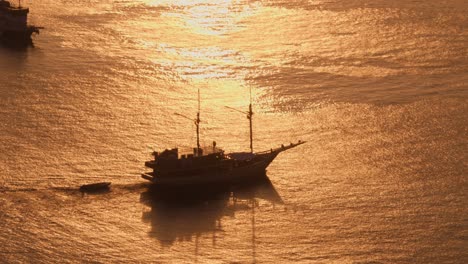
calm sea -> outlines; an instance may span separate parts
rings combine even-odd
[[[351,0],[321,1],[256,1],[110,0],[62,1],[32,0],[21,3],[30,7],[30,23],[45,27],[34,39],[34,47],[24,50],[0,49],[0,263],[125,262],[206,263],[468,263],[467,145],[468,133],[468,5],[466,1]],[[307,140],[307,144],[280,154],[266,171],[270,182],[243,190],[235,190],[201,200],[175,203],[149,195],[148,186],[140,176],[152,151],[176,146],[189,147],[195,144],[194,124],[173,113],[196,117],[198,88],[201,93],[201,141],[208,146],[214,140],[228,152],[249,150],[248,119],[224,106],[247,110],[251,88],[254,108],[254,150],[260,151],[298,140]],[[77,190],[81,184],[111,180],[111,192],[95,195],[83,195]]]

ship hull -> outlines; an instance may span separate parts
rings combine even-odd
[[[226,157],[212,156],[218,158],[212,159],[208,159],[209,165],[199,166],[195,165],[187,167],[174,165],[168,170],[161,169],[156,161],[149,161],[144,164],[148,167],[153,168],[153,172],[142,174],[142,178],[148,180],[154,184],[167,187],[173,187],[182,188],[185,186],[195,186],[229,185],[243,183],[251,183],[256,181],[265,177],[267,168],[273,160],[277,157],[279,153],[298,146],[304,144],[304,140],[297,143],[292,143],[286,146],[282,145],[278,148],[256,153],[247,153],[243,152],[239,153],[229,153]]]
[[[32,34],[38,32],[36,29],[32,28],[28,28],[27,30],[22,31],[18,31],[6,30],[2,32],[0,32],[0,38],[1,42],[5,44],[16,45],[20,45],[22,46],[27,45],[31,45],[32,43]]]
[[[197,174],[188,173],[184,175],[173,176],[173,175],[158,176],[153,173],[147,173],[142,175],[143,178],[149,180],[155,185],[172,186],[186,186],[201,185],[205,186],[210,185],[227,185],[246,182],[254,181],[265,177],[266,169],[278,154],[276,151],[271,153],[263,154],[255,159],[242,166],[236,166],[228,168],[221,168],[215,172],[211,171],[196,173]]]

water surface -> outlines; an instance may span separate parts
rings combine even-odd
[[[462,263],[467,260],[466,249],[468,220],[466,200],[468,61],[467,4],[463,1],[244,1],[37,1],[29,2],[31,23],[46,27],[34,40],[35,47],[22,50],[0,49],[0,231],[0,262],[139,262],[288,263]],[[194,124],[173,114],[195,115],[197,88],[201,91],[202,142],[208,146],[214,140],[228,152],[249,149],[248,120],[242,115],[223,106],[248,109],[250,88],[253,94],[254,116],[254,150],[260,151],[301,139],[308,143],[278,156],[268,169],[270,184],[226,192],[187,203],[176,204],[148,195],[149,187],[140,176],[152,150],[175,146],[190,147],[195,143]],[[78,185],[98,181],[113,181],[111,192],[95,195],[81,195]]]

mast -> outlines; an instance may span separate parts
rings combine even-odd
[[[199,156],[201,152],[200,145],[199,135],[200,125],[201,120],[200,119],[200,91],[198,88],[198,111],[195,120],[182,114],[175,112],[174,114],[182,117],[189,120],[192,120],[196,126],[197,145],[197,147],[198,148],[194,149],[194,154],[197,156]]]
[[[249,119],[250,133],[250,145],[251,153],[253,153],[253,128],[252,119],[253,115],[252,106],[252,91],[250,86],[250,98],[249,109],[247,117]]]
[[[227,108],[247,115],[247,119],[249,119],[250,137],[250,149],[252,154],[253,152],[253,126],[252,119],[254,112],[253,114],[252,105],[252,92],[250,87],[250,100],[249,107],[248,111],[242,111],[228,106],[224,106]]]
[[[200,90],[198,87],[198,108],[197,117],[195,121],[196,128],[197,140],[197,157],[199,154],[200,146],[199,137],[199,133],[200,115]]]

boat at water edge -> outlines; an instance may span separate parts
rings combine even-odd
[[[32,44],[32,36],[34,33],[39,34],[40,27],[33,26],[28,24],[28,18],[29,8],[21,7],[21,2],[20,0],[18,6],[14,6],[8,1],[4,0],[0,0],[0,41],[5,44],[14,45],[20,45],[22,46]]]
[[[108,191],[111,184],[110,182],[101,182],[97,183],[87,184],[80,186],[80,191],[83,192],[97,192]]]
[[[247,115],[250,125],[250,152],[236,152],[227,154],[221,149],[216,146],[215,141],[210,149],[201,149],[199,141],[200,109],[200,94],[198,90],[198,112],[195,120],[197,139],[197,147],[193,149],[193,153],[180,155],[178,148],[166,149],[160,153],[155,151],[152,154],[155,159],[145,162],[145,166],[153,170],[147,173],[142,174],[142,178],[148,180],[154,184],[172,187],[179,187],[196,185],[203,186],[238,183],[252,181],[256,178],[264,176],[266,169],[275,158],[282,152],[306,143],[300,140],[296,143],[292,143],[268,150],[259,152],[253,152],[252,120],[253,114],[251,102],[247,112],[239,111]],[[176,113],[177,115],[193,120],[188,117]]]

